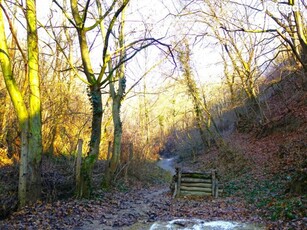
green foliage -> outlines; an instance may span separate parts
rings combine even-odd
[[[87,156],[83,159],[81,167],[81,171],[80,186],[78,186],[77,191],[77,197],[82,198],[89,198],[92,194],[93,190],[92,179],[92,173],[94,165],[97,159],[97,155],[96,154],[92,154]]]
[[[126,192],[130,190],[128,189],[130,189],[128,184],[125,182],[124,178],[119,179],[121,180],[116,181],[115,187],[120,191],[122,192]]]
[[[92,154],[87,156],[86,156],[83,161],[84,162],[83,166],[84,164],[84,167],[92,167],[92,166],[95,162],[97,158],[97,155],[96,154]]]
[[[269,214],[269,218],[272,220],[285,219],[290,220],[298,218],[300,216],[306,216],[306,211],[303,205],[301,198],[299,197],[289,198],[285,197],[280,199],[271,201],[266,205],[268,208]]]

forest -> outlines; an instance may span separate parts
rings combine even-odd
[[[140,0],[0,0],[0,229],[243,229],[305,229],[307,225],[307,134],[307,2],[303,0],[158,0],[154,1]],[[213,172],[219,183],[216,195],[196,196],[190,195],[174,196],[175,170],[194,172]],[[213,222],[219,224],[224,221],[228,226],[208,227]]]

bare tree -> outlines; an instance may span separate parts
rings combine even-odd
[[[215,139],[220,136],[219,131],[216,124],[214,119],[203,97],[201,97],[199,88],[194,78],[191,66],[191,60],[192,54],[190,50],[190,46],[186,38],[183,42],[184,44],[178,52],[178,58],[181,65],[181,68],[183,72],[184,82],[187,88],[188,93],[192,98],[194,108],[194,112],[196,117],[196,123],[204,146],[206,147],[210,146],[210,139]]]
[[[125,95],[126,83],[125,71],[125,67],[124,62],[115,72],[115,74],[111,77],[109,85],[110,89],[110,93],[112,100],[112,115],[114,128],[113,141],[112,156],[109,164],[107,167],[105,179],[105,184],[108,188],[110,186],[112,179],[114,179],[116,171],[117,171],[120,163],[121,156],[122,134],[123,132],[122,127],[121,114],[120,110],[121,108],[121,104],[123,100]],[[120,28],[118,42],[118,47],[119,53],[117,62],[115,65],[125,59],[126,54],[124,28],[125,30],[125,10],[123,10],[121,17]],[[117,82],[117,89],[116,91],[115,84]],[[111,65],[109,68],[112,69]]]
[[[25,15],[27,23],[27,62],[26,62],[28,69],[27,77],[30,93],[29,97],[27,98],[23,95],[16,82],[16,79],[13,72],[12,61],[10,58],[5,32],[4,23],[2,12],[6,12],[2,1],[0,1],[1,10],[0,15],[0,50],[1,48],[0,57],[2,70],[6,86],[14,106],[18,119],[21,131],[21,158],[20,163],[18,195],[19,201],[19,206],[24,206],[27,204],[32,203],[40,199],[41,191],[41,166],[42,144],[42,135],[40,89],[39,62],[38,39],[37,28],[36,5],[34,0],[27,0],[26,3]],[[18,44],[17,37],[14,38]],[[14,35],[14,31],[11,28],[11,31]],[[24,8],[21,4],[20,7]]]
[[[303,12],[304,4],[304,0],[272,1],[261,0],[253,7],[240,2],[232,2],[238,7],[251,10],[255,13],[262,16],[264,24],[269,25],[269,28],[260,28],[262,27],[255,28],[254,23],[234,24],[230,27],[224,27],[228,32],[237,33],[237,32],[254,33],[267,33],[272,35],[270,40],[272,41],[274,37],[278,36],[283,46],[283,49],[279,49],[277,53],[272,59],[276,59],[281,52],[290,51],[292,52],[293,57],[302,68],[307,71],[306,63],[307,51],[307,41],[306,28],[307,22]],[[267,15],[268,17],[270,20],[267,19]]]
[[[123,11],[131,0],[125,0],[121,1],[115,0],[110,2],[110,5],[106,4],[102,5],[98,0],[94,4],[89,0],[81,4],[82,0],[72,0],[70,6],[70,10],[72,17],[69,16],[67,9],[63,8],[57,0],[52,0],[62,11],[78,34],[79,47],[79,51],[81,55],[82,65],[81,69],[86,77],[85,81],[88,85],[90,99],[92,106],[92,128],[88,154],[82,164],[81,180],[79,185],[78,192],[78,197],[88,197],[91,192],[92,183],[91,180],[93,167],[98,157],[101,137],[101,127],[103,112],[101,89],[109,85],[112,80],[116,80],[116,74],[124,64],[130,60],[141,50],[153,45],[160,45],[168,47],[158,39],[150,38],[143,38],[133,41],[122,46],[114,47],[115,43],[120,40],[115,36],[115,32],[120,24],[118,22]],[[94,44],[90,45],[89,38],[90,40],[89,32],[98,29],[98,35],[102,35],[102,60],[98,73],[94,72],[93,61],[90,54],[91,48]],[[70,62],[71,68],[77,71],[77,68]],[[120,81],[121,83],[126,79],[122,76]],[[111,52],[111,46],[115,49]],[[92,23],[89,27],[85,25]],[[94,36],[94,43],[97,36]]]

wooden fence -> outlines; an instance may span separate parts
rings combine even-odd
[[[176,168],[176,173],[173,178],[173,187],[172,185],[173,193],[173,197],[186,196],[212,196],[217,198],[219,193],[223,190],[218,188],[218,180],[216,171],[212,170],[208,172],[202,172],[184,171],[180,168]]]

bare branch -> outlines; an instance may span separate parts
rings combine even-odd
[[[25,63],[26,65],[27,63],[27,59],[26,55],[23,51],[20,45],[16,34],[13,26],[9,15],[8,14],[6,10],[3,6],[1,2],[0,5],[0,6],[4,13],[6,17],[9,24],[9,27],[12,34],[13,38],[15,41],[17,45],[18,49],[20,52]]]
[[[112,32],[113,27],[117,19],[120,14],[128,4],[130,0],[125,0],[121,6],[115,13],[111,21],[107,30],[106,36],[105,36],[103,52],[102,57],[103,61],[103,65],[101,69],[100,73],[97,80],[99,81],[97,82],[101,82],[103,75],[105,72],[107,67],[107,63],[111,60],[109,60],[110,58],[108,54],[109,43],[109,39]]]
[[[117,69],[125,63],[132,59],[137,53],[146,48],[152,45],[160,45],[168,48],[169,54],[167,55],[171,55],[172,59],[173,60],[175,65],[176,65],[175,59],[171,49],[170,50],[170,45],[165,44],[160,41],[158,40],[160,39],[149,38],[145,38],[137,41],[135,41],[131,43],[126,46],[125,47],[126,50],[132,49],[133,50],[132,54],[128,55],[123,59],[119,60],[119,62],[111,69],[106,78],[101,82],[101,86],[104,87],[103,85],[108,83],[108,82],[111,78],[115,70]],[[135,45],[142,42],[148,42],[150,43],[143,44],[140,46],[136,48],[133,46]],[[120,51],[121,50],[117,50],[116,53]]]
[[[69,22],[76,28],[77,28],[77,26],[74,22],[68,15],[66,11],[57,1],[58,0],[52,0],[61,10]]]
[[[99,14],[99,19],[97,20],[96,21],[93,25],[86,28],[85,27],[85,31],[89,31],[97,27],[102,21],[103,20],[108,16],[113,9],[115,5],[117,2],[117,0],[114,0],[112,3],[112,4],[108,10],[102,15],[102,10],[101,6],[100,1],[96,1]]]
[[[264,33],[273,32],[277,32],[277,30],[275,29],[257,30],[250,30],[242,28],[236,29],[229,29],[223,26],[220,27],[220,28],[228,32],[240,32],[255,33]]]
[[[87,0],[86,5],[84,11],[84,13],[82,17],[82,25],[81,29],[84,29],[86,20],[87,18],[88,9],[90,1],[91,0]]]
[[[263,7],[262,9],[259,9],[250,5],[244,3],[240,3],[235,1],[228,1],[231,3],[236,5],[243,6],[245,8],[249,8],[256,11],[261,12],[263,11]]]

